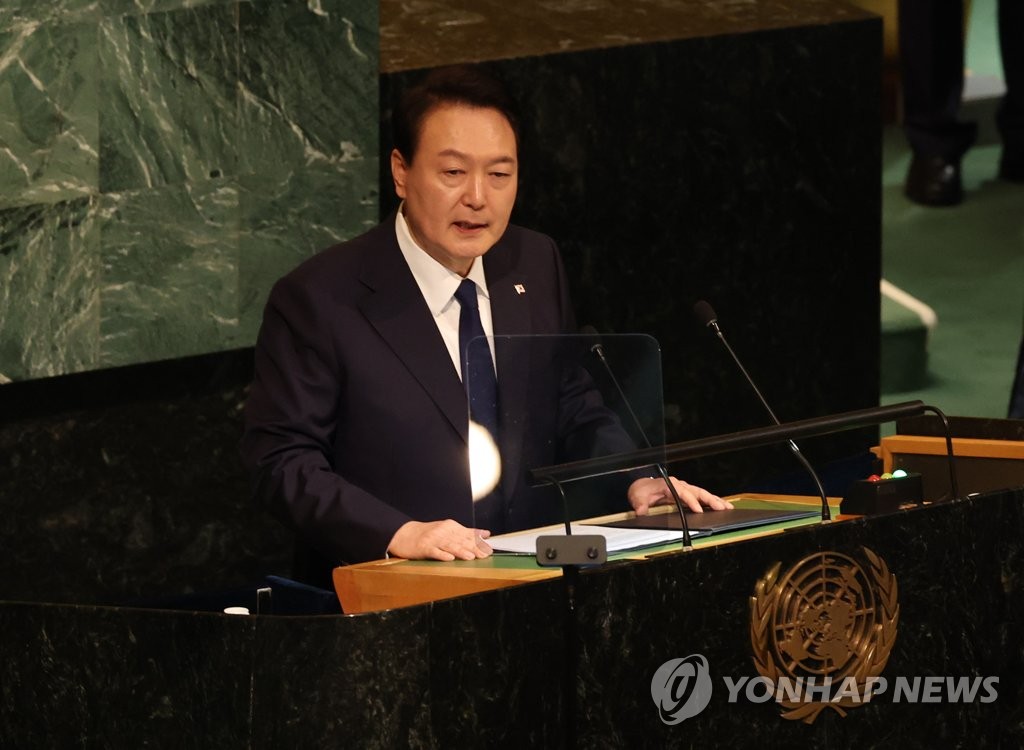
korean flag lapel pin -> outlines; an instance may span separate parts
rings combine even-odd
[[[518,295],[524,295],[526,292],[525,286],[521,283],[517,283],[513,285],[515,290]]]

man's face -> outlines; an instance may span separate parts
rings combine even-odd
[[[428,112],[423,121],[417,148],[411,165],[395,149],[390,156],[396,194],[405,201],[404,214],[413,237],[428,254],[447,268],[465,276],[476,258],[483,255],[496,243],[506,230],[517,192],[517,152],[515,135],[508,121],[498,110],[453,104],[440,106]]]

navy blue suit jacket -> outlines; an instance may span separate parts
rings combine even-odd
[[[320,252],[280,280],[270,293],[256,347],[255,377],[246,406],[246,428],[241,451],[254,479],[256,500],[292,527],[332,565],[383,558],[389,541],[404,522],[449,519],[473,525],[467,446],[468,407],[465,390],[428,308],[398,246],[392,218],[362,236]],[[504,345],[498,338],[496,353],[502,426],[504,515],[494,533],[531,527],[560,519],[561,507],[552,494],[528,487],[525,470],[587,455],[590,449],[573,449],[573,442],[588,443],[593,432],[616,424],[585,377],[567,374],[534,348]],[[565,277],[555,242],[541,234],[510,225],[501,240],[484,256],[495,336],[564,333],[576,329]]]

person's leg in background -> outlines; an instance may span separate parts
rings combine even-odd
[[[1001,178],[1016,182],[1024,182],[1024,0],[1000,0],[998,10],[1000,45],[1007,92],[997,114],[997,121],[1003,142],[1003,149],[999,173]],[[1011,418],[1024,419],[1024,336],[1022,336],[1014,382],[1011,392],[1009,414]]]
[[[1024,419],[1024,336],[1022,336],[1021,345],[1019,352],[1014,383],[1011,390],[1008,414],[1009,418]]]
[[[963,87],[964,43],[962,3],[951,0],[899,0],[899,37],[904,109],[903,113],[904,129],[913,154],[905,186],[905,195],[915,202],[934,206],[955,205],[962,200],[960,160],[976,138],[976,124],[959,122],[958,116]],[[1002,5],[1020,5],[1023,0],[1015,0]]]
[[[1002,179],[1024,183],[1024,0],[1000,0],[998,8],[999,35],[1002,61],[1007,92],[997,114],[997,122],[1003,142],[1003,148],[999,175]]]

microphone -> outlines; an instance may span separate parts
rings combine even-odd
[[[648,449],[652,448],[651,443],[612,369],[605,355],[598,331],[592,326],[586,325],[580,328],[580,335],[597,338],[597,342],[590,346],[590,351],[598,358],[617,391],[637,431]],[[683,546],[684,550],[692,549],[692,543],[685,512],[677,492],[662,462],[656,462],[654,465],[665,483],[674,502],[680,519],[683,533]]]
[[[782,425],[755,383],[726,339],[718,323],[715,311],[707,301],[701,300],[694,305],[694,313],[698,320],[706,327],[711,329],[718,337],[768,413],[773,422],[777,425]],[[788,442],[791,451],[807,471],[817,486],[821,499],[822,507],[821,518],[824,523],[831,520],[830,510],[825,491],[819,477],[809,462],[794,441],[791,438]]]

